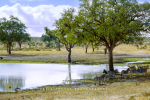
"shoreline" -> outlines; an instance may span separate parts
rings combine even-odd
[[[67,59],[67,55],[49,55],[45,56],[35,55],[0,55],[0,57],[4,57],[2,58],[4,59],[0,60],[0,63],[32,63],[45,64],[49,63],[56,64],[68,64]],[[91,54],[93,55],[85,54],[80,55],[82,54],[76,54],[71,56],[72,60],[73,61],[71,62],[76,61],[76,64],[86,64],[90,65],[95,64],[95,65],[102,64],[108,64],[108,55],[100,54]],[[137,61],[142,58],[150,58],[150,54],[126,54],[122,55],[120,54],[117,54],[113,55],[113,62],[116,63],[132,62]],[[147,60],[142,60],[145,61],[149,61]]]
[[[80,84],[75,84],[69,85],[71,84],[57,85],[47,85],[35,88],[36,89],[26,89],[21,91],[15,92],[0,92],[0,99],[5,100],[9,100],[7,99],[13,100],[13,99],[17,100],[21,100],[23,99],[28,100],[32,99],[33,100],[38,100],[40,99],[45,100],[68,99],[70,100],[74,98],[79,99],[89,99],[90,96],[90,100],[91,99],[118,100],[124,100],[125,96],[127,99],[131,99],[132,97],[137,98],[142,98],[144,99],[150,96],[150,90],[149,86],[150,82],[150,74],[149,72],[148,77],[140,75],[132,77],[122,78],[118,79],[120,80],[112,79],[108,82],[110,83],[106,83],[103,85],[94,85],[94,81],[90,82],[84,82]],[[68,96],[68,95],[72,97],[71,98],[69,97]],[[115,99],[114,97],[115,95]],[[103,96],[104,95],[106,96]]]

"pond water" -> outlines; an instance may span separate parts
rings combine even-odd
[[[95,73],[99,75],[101,75],[103,70],[104,69],[108,70],[108,65],[104,64],[98,65],[76,65],[58,64],[29,64],[11,63],[0,63],[0,71],[1,69],[0,76],[0,91],[6,92],[10,91],[14,91],[16,87],[18,87],[22,89],[35,88],[39,86],[50,85],[64,84],[64,80],[79,79],[84,79],[93,78],[95,75]],[[128,67],[125,65],[123,66],[114,66],[114,69],[118,69],[118,71],[122,71],[120,70],[125,69]]]

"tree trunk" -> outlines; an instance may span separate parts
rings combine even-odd
[[[105,56],[107,53],[107,47],[103,50],[105,51]]]
[[[19,46],[21,50],[21,43],[19,43]]]
[[[113,48],[110,47],[108,50],[109,50],[109,71],[114,71],[113,62]]]
[[[94,48],[93,43],[92,41],[92,50],[94,53]]]
[[[9,45],[9,47],[8,50],[9,48],[8,53],[11,54],[11,42],[7,45]]]
[[[68,53],[69,51],[68,56],[68,63],[71,63],[71,44],[69,42],[69,46],[68,50],[69,48]]]
[[[86,49],[85,53],[87,53],[87,51],[88,47],[86,45]]]
[[[94,47],[92,47],[93,53],[94,51]]]
[[[58,41],[58,45],[59,51],[61,51],[60,46],[60,41]]]
[[[87,44],[85,44],[85,49],[86,47],[85,53],[87,53],[87,51],[89,43]]]

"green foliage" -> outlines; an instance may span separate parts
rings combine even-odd
[[[0,25],[0,36],[1,34],[0,40],[4,42],[11,42],[15,40],[18,35],[19,34],[23,34],[21,33],[27,32],[25,30],[27,27],[22,23],[21,22],[17,17],[11,16],[10,15],[10,20],[8,20],[5,18],[1,18],[0,21],[1,22]]]
[[[142,44],[144,39],[144,35],[143,32],[149,32],[150,28],[150,18],[149,20],[150,12],[150,3],[137,4],[136,0],[107,0],[109,1],[103,0],[93,0],[91,3],[90,0],[80,0],[80,9],[79,16],[78,14],[80,20],[79,29],[81,30],[80,35],[80,39],[85,38],[85,42],[88,40],[100,41],[100,43],[108,48],[109,54],[109,66],[110,70],[113,70],[113,61],[112,52],[115,47],[122,43],[133,44]]]
[[[53,44],[49,42],[54,41],[55,41],[55,44],[58,38],[54,35],[54,30],[51,30],[46,27],[44,28],[46,32],[46,34],[44,34],[41,36],[41,40],[46,43],[46,47],[54,46],[52,45]],[[48,42],[48,43],[47,44],[47,42]]]
[[[110,49],[110,47],[114,48],[116,46],[121,43],[134,43],[138,41],[141,41],[139,42],[140,44],[143,40],[141,31],[146,31],[148,30],[144,29],[148,27],[148,20],[144,18],[148,15],[141,14],[141,12],[148,12],[150,8],[148,5],[150,5],[149,3],[142,4],[138,4],[137,2],[133,0],[129,1],[125,0],[120,1],[118,0],[117,1],[109,0],[108,2],[106,1],[93,0],[91,6],[89,0],[79,0],[82,2],[80,8],[79,16],[83,18],[82,19],[84,23],[80,25],[82,27],[79,27],[83,30],[82,35],[83,35],[89,39],[91,38],[92,40],[95,39],[99,41],[103,42],[103,44],[109,47]]]
[[[65,44],[69,43],[73,44],[71,43],[76,43],[77,41],[77,36],[74,34],[78,32],[77,28],[76,30],[75,14],[75,10],[72,8],[71,8],[67,10],[64,10],[64,13],[62,13],[62,17],[54,23],[54,26],[56,26],[56,30],[54,30],[54,36],[56,36],[61,42],[61,43]]]
[[[51,40],[50,36],[46,35],[43,34],[41,38],[42,41],[44,42],[48,41],[49,43],[52,39]]]
[[[16,35],[15,41],[22,44],[22,43],[27,41],[31,41],[31,37],[30,34],[26,33],[20,33]]]
[[[20,43],[27,41],[25,40],[30,40],[30,38],[29,34],[26,33],[26,29],[27,27],[16,17],[12,16],[8,17],[11,19],[7,20],[5,17],[0,19],[0,41],[2,41],[2,42],[7,44],[9,48],[9,54],[11,54],[11,46],[14,41],[16,41]]]

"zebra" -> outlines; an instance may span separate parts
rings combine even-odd
[[[117,68],[115,71],[106,71],[104,68],[103,73],[110,75],[108,76],[110,77],[112,77],[110,76],[115,77],[115,73],[119,73],[118,72]]]
[[[138,73],[142,73],[143,76],[143,73],[147,72],[147,69],[142,67],[138,67],[140,68],[136,70],[134,69],[135,70],[130,70],[131,74],[131,78],[132,77],[132,73],[135,73],[137,76]]]
[[[127,75],[130,70],[129,68],[126,70],[122,70],[121,73],[121,78],[123,75],[123,78],[125,73],[127,78]]]
[[[138,69],[138,72],[142,73],[142,76],[146,71],[147,73],[147,68],[140,67],[140,69]]]
[[[96,82],[99,81],[99,85],[101,82],[103,85],[104,76],[103,75],[101,76],[97,76],[97,74],[94,78],[94,83],[96,86]]]
[[[103,74],[102,77],[104,77],[104,83],[106,78],[107,82],[108,83],[110,76],[109,74]]]
[[[135,70],[137,69],[132,69],[131,71],[130,69],[131,76],[132,78],[132,73],[135,73],[136,75],[141,71],[139,69]]]

